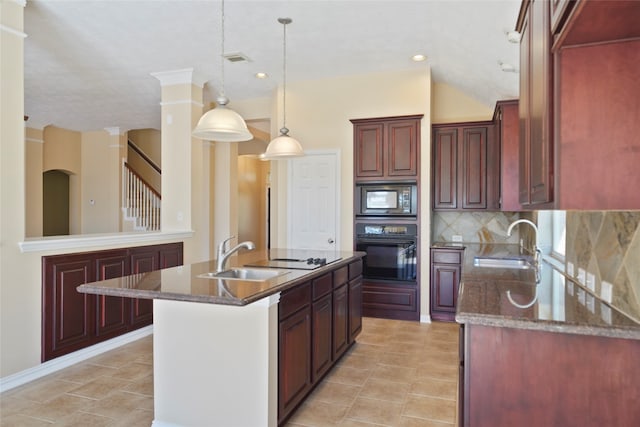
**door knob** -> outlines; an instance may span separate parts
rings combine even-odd
[[[328,243],[332,244],[334,243],[334,239],[330,238],[327,239]]]

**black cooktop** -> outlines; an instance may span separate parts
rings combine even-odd
[[[317,253],[310,253],[303,257],[294,257],[290,258],[286,257],[276,257],[268,259],[255,261],[247,264],[245,266],[254,267],[262,267],[290,269],[313,270],[323,266],[340,260],[342,258],[330,252],[319,252]]]

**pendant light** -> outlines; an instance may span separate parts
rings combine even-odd
[[[218,106],[206,112],[199,120],[196,127],[192,132],[192,136],[200,139],[221,142],[230,142],[247,141],[253,139],[253,135],[249,131],[245,122],[241,116],[236,112],[226,107],[229,100],[226,96],[224,88],[225,83],[224,78],[224,24],[225,20],[224,7],[224,0],[222,0],[221,17],[221,87],[220,94],[216,100]]]
[[[282,24],[284,29],[283,34],[283,126],[280,130],[280,135],[270,142],[265,152],[260,158],[267,160],[282,158],[298,157],[305,155],[299,142],[288,134],[289,130],[286,126],[286,26],[293,21],[289,18],[278,18],[278,22]]]

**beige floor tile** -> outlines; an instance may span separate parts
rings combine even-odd
[[[341,421],[338,425],[341,427],[384,427],[384,425],[375,423],[373,423],[357,420],[346,418]]]
[[[315,402],[312,404],[308,404],[305,402],[300,409],[291,417],[290,422],[295,425],[311,426],[315,427],[332,426],[338,425],[345,415],[348,409],[347,406],[338,405],[321,402]]]
[[[55,425],[51,422],[34,418],[19,414],[15,414],[7,417],[0,418],[0,426],[5,427],[47,427]]]
[[[322,402],[332,404],[337,404],[345,406],[350,406],[361,391],[362,387],[334,382],[323,381],[312,394],[308,400],[315,402]]]
[[[78,427],[82,426],[93,427],[112,427],[115,420],[111,418],[101,416],[82,412],[76,412],[54,423],[56,427],[62,426],[65,427]]]
[[[64,394],[70,390],[77,388],[80,385],[77,383],[47,377],[24,385],[11,395],[15,398],[29,400],[37,402],[45,402],[55,398]]]
[[[350,419],[368,422],[375,423],[387,426],[396,426],[399,422],[403,407],[403,403],[385,401],[381,400],[358,397],[347,413],[346,417]]]
[[[390,401],[393,402],[404,402],[406,399],[411,385],[407,383],[401,383],[370,377],[362,388],[359,397]]]
[[[363,351],[359,353],[354,353],[348,354],[338,362],[342,366],[360,369],[375,369],[379,361],[383,354],[377,352],[372,355],[367,353]]]
[[[128,384],[122,388],[123,391],[153,397],[154,389],[153,374],[151,374],[139,379]]]
[[[126,365],[121,367],[110,374],[111,377],[123,379],[129,381],[135,381],[146,377],[153,374],[153,366],[148,364],[140,363],[130,363]]]
[[[81,384],[85,384],[103,375],[110,375],[118,369],[115,368],[97,365],[85,362],[69,367],[50,376],[54,378],[66,381],[75,382]]]
[[[428,377],[416,381],[410,385],[409,393],[445,399],[454,400],[457,398],[457,381],[446,381]]]
[[[407,353],[385,352],[379,356],[377,363],[385,365],[399,366],[408,367],[416,367],[425,360],[420,353]]]
[[[84,412],[111,418],[122,418],[135,410],[140,408],[141,405],[144,405],[145,397],[134,394],[121,391],[114,391],[113,393],[102,399],[94,402],[83,409]]]
[[[417,342],[413,343],[409,342],[394,342],[388,341],[385,350],[387,351],[399,353],[412,353],[416,354],[422,352],[427,348],[425,343]]]
[[[113,390],[121,389],[127,386],[131,382],[117,378],[102,376],[88,383],[70,390],[69,393],[78,396],[94,399],[102,399],[115,391]]]
[[[95,401],[93,400],[68,394],[63,394],[45,402],[31,407],[21,412],[24,416],[25,415],[54,422],[68,416]]]
[[[120,418],[111,424],[109,424],[109,427],[149,427],[153,421],[154,417],[153,411],[137,409],[128,414],[122,418]]]
[[[402,416],[399,425],[396,427],[455,427],[455,423],[447,423],[438,421],[419,418]]]
[[[391,381],[399,383],[405,383],[410,384],[415,380],[416,368],[408,367],[385,365],[378,365],[378,367],[372,372],[371,377],[373,378]]]
[[[31,407],[39,405],[41,403],[28,400],[13,397],[6,392],[0,395],[0,420],[9,416],[17,414],[24,413]]]
[[[353,368],[346,366],[339,365],[334,367],[330,373],[325,377],[326,381],[358,386],[362,386],[374,370]]]
[[[456,415],[456,402],[451,400],[441,399],[424,396],[410,394],[405,405],[402,415],[409,417],[421,418],[443,422],[454,423]]]
[[[459,368],[457,364],[449,363],[450,364],[430,363],[424,363],[419,366],[416,370],[416,378],[424,378],[426,377],[452,381],[456,381],[458,377],[459,372]]]

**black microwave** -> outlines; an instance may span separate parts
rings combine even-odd
[[[417,184],[401,184],[362,184],[356,185],[355,199],[356,216],[417,216]]]

